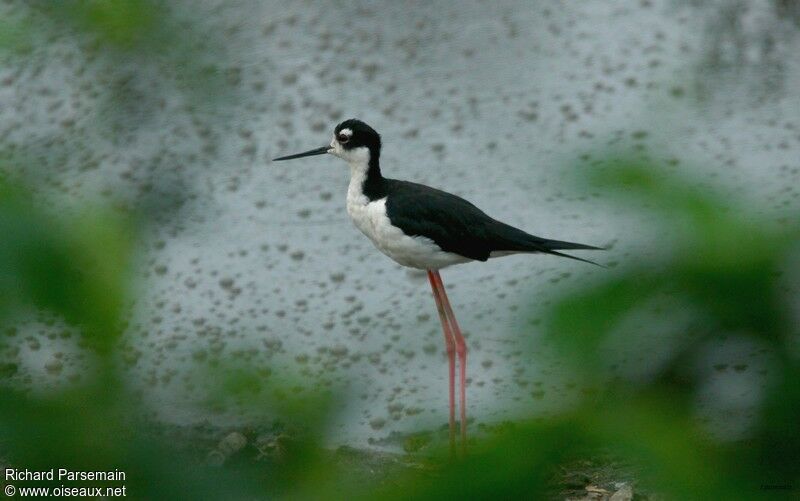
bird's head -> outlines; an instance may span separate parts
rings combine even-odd
[[[275,158],[274,161],[286,160],[328,153],[343,159],[352,165],[359,164],[363,165],[379,158],[381,146],[380,136],[375,130],[365,123],[357,119],[349,119],[342,122],[335,127],[333,137],[329,145],[296,154]]]

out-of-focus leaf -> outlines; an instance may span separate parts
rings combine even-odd
[[[66,224],[64,229],[72,237],[71,262],[80,272],[80,278],[76,283],[77,290],[70,292],[81,300],[73,301],[73,317],[76,324],[85,326],[87,334],[98,348],[109,349],[120,333],[123,309],[128,297],[130,248],[132,244],[130,228],[118,218],[106,212],[97,210],[90,212],[85,212]]]
[[[32,49],[33,43],[31,34],[32,28],[28,23],[20,20],[4,19],[0,21],[0,51],[5,51],[14,54],[23,55],[29,53]]]
[[[642,259],[633,267],[613,276],[599,285],[570,294],[555,304],[550,313],[549,331],[558,344],[579,361],[591,358],[598,345],[622,317],[631,312],[644,300],[658,294],[676,294],[695,304],[715,323],[714,328],[751,331],[770,337],[786,330],[788,318],[775,278],[800,233],[798,228],[778,230],[772,225],[751,220],[750,212],[734,197],[698,190],[694,184],[672,173],[655,170],[644,165],[624,159],[610,162],[588,174],[595,185],[604,188],[612,198],[614,193],[647,201],[650,207],[661,215],[663,234],[681,240],[671,243],[672,254],[666,261]],[[690,221],[686,232],[675,233],[669,229],[677,220]]]
[[[187,103],[192,110],[208,112],[218,121],[229,116],[224,103],[238,94],[234,85],[228,85],[224,72],[230,61],[226,54],[226,45],[207,24],[209,18],[188,4],[173,4],[151,0],[31,0],[20,4],[18,19],[9,22],[13,34],[27,27],[24,39],[13,35],[9,40],[9,53],[25,53],[24,48],[32,45],[34,51],[42,45],[67,40],[78,47],[96,69],[96,82],[102,92],[94,96],[98,132],[112,142],[119,139],[118,128],[127,130],[142,125],[161,111],[160,103],[164,95],[174,89],[187,98]],[[85,141],[84,137],[75,137],[74,141]],[[46,48],[41,54],[49,54]]]
[[[166,15],[162,6],[157,3],[146,0],[83,0],[85,1],[62,2],[60,7],[78,23],[86,28],[96,32],[104,39],[115,45],[125,48],[131,47],[137,43],[141,43],[152,31],[159,19]]]
[[[702,189],[669,171],[654,169],[650,166],[630,159],[620,158],[606,161],[601,168],[595,168],[586,175],[584,179],[595,188],[602,188],[611,196],[615,196],[622,200],[632,198],[645,202],[645,206],[660,212],[668,213],[674,221],[682,224],[688,222],[698,225],[706,224],[710,220],[719,220],[726,212],[723,197],[708,187]]]
[[[130,245],[128,232],[120,221],[97,211],[73,218],[57,218],[41,209],[19,189],[0,182],[0,232],[4,237],[0,242],[0,308],[14,306],[33,306],[51,311],[80,328],[86,339],[94,348],[105,352],[109,350],[119,335],[121,309],[126,299],[128,254]]]
[[[163,27],[168,18],[164,4],[148,0],[65,0],[57,2],[32,2],[31,6],[59,21],[65,21],[71,23],[80,31],[93,34],[102,42],[126,50],[157,44],[163,35]]]
[[[718,495],[736,494],[736,488],[723,478],[715,477],[723,467],[720,454],[701,440],[686,418],[685,408],[669,401],[665,396],[627,401],[612,400],[597,408],[585,407],[576,412],[542,422],[521,423],[500,433],[497,437],[485,440],[464,460],[447,467],[440,473],[427,478],[412,474],[393,488],[363,496],[367,499],[553,499],[552,482],[555,466],[601,451],[610,451],[633,460],[649,475],[641,482],[679,499],[708,499]]]
[[[627,313],[653,296],[662,285],[662,279],[656,276],[648,275],[643,271],[616,278],[588,289],[575,292],[556,303],[549,312],[546,330],[549,339],[554,342],[565,356],[579,367],[595,356],[599,344]]]
[[[800,444],[800,429],[797,425],[800,420],[800,362],[782,355],[784,366],[778,365],[773,368],[778,380],[770,390],[759,415],[759,426],[751,439],[738,445],[740,446],[730,452],[740,465],[757,465],[758,470],[763,476],[762,483],[774,485],[798,485],[800,481],[800,455],[798,451]]]
[[[202,458],[180,455],[166,443],[158,443],[153,436],[147,434],[147,423],[142,422],[127,398],[121,398],[119,393],[105,398],[93,387],[62,394],[54,398],[41,399],[0,388],[0,441],[4,449],[4,460],[33,471],[63,468],[74,471],[123,471],[126,476],[125,481],[92,482],[93,486],[125,486],[129,497],[140,499],[253,499],[261,491],[255,472],[243,467],[239,471],[221,470],[202,463]],[[55,487],[66,483],[57,479],[52,482],[33,482],[15,484],[19,486]]]

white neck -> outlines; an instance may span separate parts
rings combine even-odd
[[[363,147],[348,151],[346,151],[341,157],[350,165],[351,175],[355,174],[357,172],[366,172],[369,166],[370,157],[370,153],[368,149]]]
[[[350,168],[350,181],[348,189],[348,198],[363,196],[363,184],[366,179],[369,166],[370,154],[368,148],[359,148],[348,152],[341,157],[346,160]]]
[[[355,201],[363,197],[364,199],[363,203],[366,203],[366,197],[363,193],[363,187],[367,174],[368,164],[360,164],[350,163],[350,180],[348,188],[348,201]]]

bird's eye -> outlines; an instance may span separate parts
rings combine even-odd
[[[343,144],[348,142],[350,138],[349,136],[343,134],[339,134],[336,139],[340,142],[339,143]]]

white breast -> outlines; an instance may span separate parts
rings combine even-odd
[[[357,228],[368,237],[379,250],[401,265],[421,269],[439,269],[450,265],[470,261],[459,255],[443,251],[429,238],[418,236],[408,236],[399,228],[391,224],[386,212],[386,198],[370,201],[363,191],[363,176],[359,176],[354,172],[348,189],[347,200],[347,211]]]

